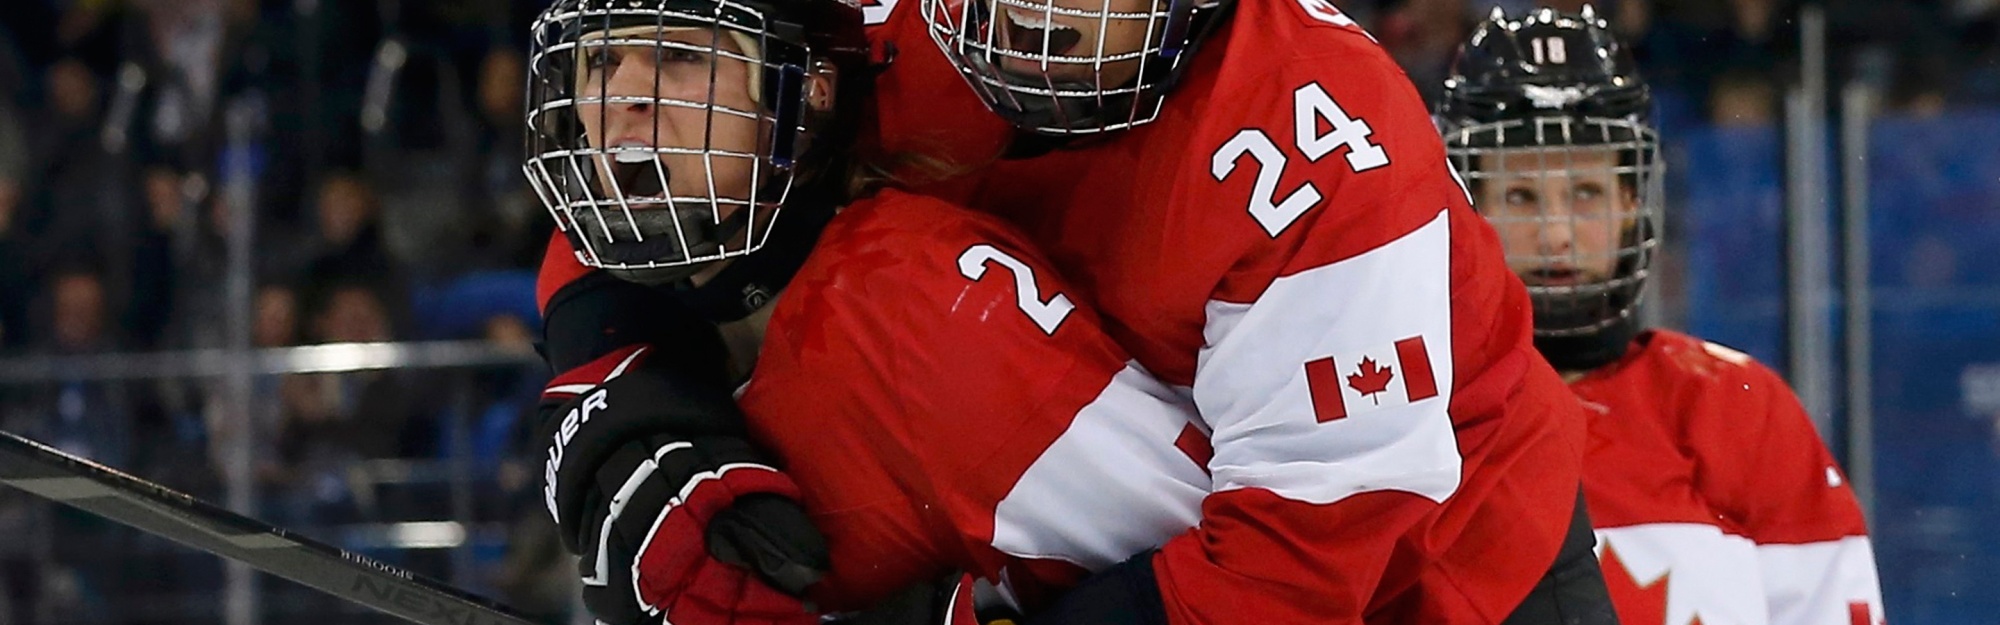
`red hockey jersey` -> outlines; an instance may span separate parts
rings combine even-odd
[[[1654,330],[1642,335],[1622,360],[1593,372],[1572,385],[1590,416],[1590,437],[1584,482],[1606,580],[1623,623],[1630,625],[1744,624],[1749,625],[1872,625],[1885,620],[1872,552],[1858,503],[1794,395],[1778,376],[1742,353],[1673,332]]]
[[[870,119],[873,157],[884,162],[876,163],[909,182],[924,183],[923,192],[963,204],[976,180],[967,174],[997,159],[1015,133],[1008,123],[989,113],[932,40],[916,0],[866,0],[862,2],[867,35],[877,59],[888,63],[874,78],[874,113]],[[567,240],[557,231],[547,246],[538,284],[538,304],[543,308],[560,287],[589,272],[577,259]]]
[[[837,609],[863,608],[895,591],[961,569],[1008,583],[1014,599],[1032,608],[1082,575],[1159,544],[1195,524],[1201,499],[1210,489],[1198,422],[1185,398],[1134,367],[1032,248],[993,218],[922,196],[888,191],[843,210],[828,227],[808,261],[777,300],[752,379],[739,395],[754,434],[800,485],[815,524],[828,536],[834,571],[814,592],[820,604]]]
[[[1421,99],[1389,56],[1364,32],[1324,0],[1238,1],[1229,22],[1200,49],[1157,121],[1026,160],[1001,162],[988,169],[971,202],[1019,224],[1105,317],[1107,330],[1144,367],[1189,396],[1212,435],[1214,493],[1204,501],[1201,526],[1167,543],[1154,566],[1176,625],[1239,623],[1498,623],[1520,602],[1554,559],[1577,494],[1585,425],[1577,401],[1532,348],[1530,302],[1450,166]]]
[[[998,159],[1015,134],[1012,126],[988,111],[933,40],[917,0],[871,0],[864,10],[869,36],[877,54],[891,62],[874,78],[874,157],[885,162],[877,163],[896,174],[906,186],[916,184],[924,192],[963,204],[974,180],[966,175]]]

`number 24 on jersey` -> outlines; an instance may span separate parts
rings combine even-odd
[[[1289,160],[1285,152],[1261,129],[1246,129],[1240,131],[1218,149],[1211,159],[1211,174],[1220,183],[1235,173],[1241,157],[1250,156],[1256,167],[1254,186],[1247,211],[1274,239],[1306,212],[1320,203],[1324,196],[1310,180],[1283,198],[1277,199],[1277,187]],[[1358,173],[1389,165],[1388,155],[1382,147],[1369,141],[1374,131],[1365,121],[1349,116],[1317,82],[1304,85],[1294,91],[1295,147],[1310,162],[1316,162],[1341,147],[1347,148],[1345,159],[1350,168]],[[1327,132],[1320,132],[1321,120],[1326,121]]]

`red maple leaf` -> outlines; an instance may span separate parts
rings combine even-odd
[[[1871,619],[1871,610],[1869,604],[1862,602],[1849,602],[1848,604],[1850,625],[1878,625],[1882,622]]]
[[[1391,368],[1378,366],[1371,358],[1365,356],[1359,365],[1359,369],[1357,373],[1346,376],[1349,386],[1365,396],[1370,396],[1379,406],[1379,397],[1372,397],[1385,391],[1393,376]]]
[[[1607,589],[1622,623],[1645,625],[1666,625],[1666,614],[1668,575],[1662,575],[1648,584],[1641,586],[1638,579],[1628,570],[1612,547],[1606,544],[1600,561],[1600,565]]]
[[[1174,446],[1206,473],[1210,472],[1208,465],[1214,454],[1212,444],[1207,436],[1191,423],[1185,426],[1175,441]]]

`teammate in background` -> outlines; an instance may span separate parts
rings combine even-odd
[[[1661,170],[1647,87],[1603,20],[1586,7],[1580,15],[1545,10],[1514,20],[1498,10],[1472,34],[1456,61],[1437,114],[1448,148],[1470,185],[1481,213],[1498,228],[1509,266],[1525,281],[1534,302],[1536,345],[1586,404],[1591,434],[1583,481],[1606,581],[1625,625],[1683,625],[1690,622],[1789,625],[1882,623],[1884,618],[1872,551],[1858,503],[1796,398],[1780,377],[1742,353],[1680,333],[1640,327],[1636,314],[1656,249]]]
[[[1209,625],[1233,623],[1609,623],[1615,618],[1599,574],[1578,482],[1586,435],[1583,408],[1533,348],[1529,298],[1453,173],[1424,103],[1385,50],[1327,0],[902,0],[895,9],[916,8],[957,77],[907,75],[878,93],[880,115],[908,114],[951,81],[968,83],[988,109],[1020,131],[1001,160],[975,173],[976,186],[959,199],[1020,225],[1106,318],[1106,327],[1142,369],[1172,385],[1196,408],[1213,449],[1213,483],[1198,526],[1095,577],[1037,616],[1049,621]],[[910,119],[883,119],[883,132],[923,136],[925,126],[975,131],[986,113],[937,105]]]
[[[545,353],[560,374],[545,391],[541,431],[546,503],[580,569],[586,606],[607,624],[813,623],[805,602],[833,611],[870,607],[913,585],[920,599],[943,579],[943,603],[968,617],[973,586],[956,571],[1006,583],[1002,602],[1033,610],[1080,579],[1191,528],[1210,485],[1198,421],[1181,395],[1138,370],[1020,236],[991,217],[888,188],[849,202],[847,190],[871,181],[847,169],[854,113],[869,85],[857,10],[835,0],[563,0],[537,19],[530,58],[528,175],[569,242],[547,266]],[[756,371],[732,402],[733,377]]]

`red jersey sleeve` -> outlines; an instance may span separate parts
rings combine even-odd
[[[758,439],[769,444],[805,492],[807,507],[829,539],[835,570],[818,591],[823,604],[854,607],[955,568],[997,583],[1016,605],[1033,606],[1088,571],[1122,560],[1193,524],[1208,477],[1178,442],[1193,422],[1191,407],[1169,388],[1132,367],[1036,251],[991,219],[926,198],[891,191],[843,211],[823,235],[820,246],[777,302],[754,377],[741,399]]]
[[[1267,72],[1230,74],[1213,86],[1209,114],[1224,112],[1199,124],[1191,147],[1214,152],[1177,181],[1183,219],[1202,219],[1233,258],[1209,298],[1192,394],[1212,434],[1214,493],[1204,502],[1201,527],[1168,543],[1155,563],[1171,620],[1178,625],[1237,623],[1356,623],[1429,573],[1442,553],[1391,562],[1400,550],[1443,550],[1453,536],[1423,534],[1420,526],[1437,523],[1440,505],[1456,496],[1460,510],[1481,507],[1485,492],[1461,492],[1496,430],[1513,428],[1514,442],[1548,439],[1552,426],[1527,434],[1505,405],[1540,402],[1559,412],[1561,388],[1551,373],[1536,390],[1521,393],[1532,354],[1527,335],[1528,303],[1450,166],[1422,101],[1388,55],[1328,4],[1285,1],[1239,5],[1228,59],[1274,57]],[[1579,446],[1571,446],[1533,466],[1488,465],[1487,471],[1517,471],[1541,478],[1506,494],[1533,501],[1513,524],[1519,539],[1491,541],[1482,564],[1521,581],[1518,593],[1501,600],[1458,599],[1459,587],[1434,600],[1425,622],[1497,622],[1549,565],[1576,497]],[[1304,25],[1246,30],[1251,19],[1295,21]]]
[[[559,231],[552,234],[539,269],[536,290],[537,308],[546,315],[549,305],[555,294],[566,286],[592,271],[578,260],[567,238]]]
[[[1681,434],[1696,465],[1696,486],[1723,517],[1757,545],[1758,557],[1774,625],[1802,625],[1810,623],[1877,623],[1884,617],[1872,549],[1858,501],[1792,390],[1773,372],[1739,351],[1678,335],[1686,344],[1687,357],[1706,361],[1699,369],[1724,379],[1717,391],[1736,395],[1732,400],[1701,404],[1728,408],[1685,415]]]

